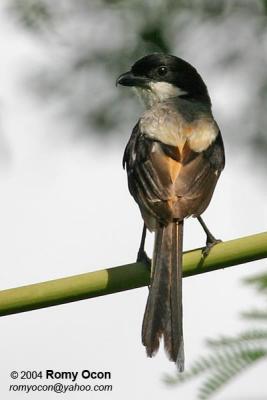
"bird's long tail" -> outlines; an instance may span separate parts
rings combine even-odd
[[[184,353],[183,336],[182,313],[182,259],[183,237],[183,221],[175,221],[165,226],[160,226],[156,232],[152,265],[151,284],[142,326],[142,341],[146,349],[148,357],[152,357],[157,352],[161,336],[163,336],[165,349],[171,361],[175,362],[180,373],[184,370]]]

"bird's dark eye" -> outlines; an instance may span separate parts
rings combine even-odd
[[[157,71],[158,75],[163,76],[167,74],[168,70],[166,66],[160,66]]]

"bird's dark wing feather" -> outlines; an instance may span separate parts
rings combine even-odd
[[[148,219],[152,217],[161,222],[164,223],[171,218],[171,210],[166,206],[166,202],[170,196],[168,190],[168,186],[171,186],[171,182],[169,178],[167,181],[162,180],[161,172],[162,168],[155,168],[155,166],[151,159],[151,155],[157,142],[149,138],[140,131],[138,122],[133,130],[132,134],[126,147],[123,158],[123,166],[127,169],[129,191],[139,206],[143,217],[148,227],[150,225]]]
[[[220,173],[224,166],[224,149],[220,132],[217,136],[216,140],[210,145],[208,149],[200,153],[192,151],[186,142],[181,152],[177,147],[164,144],[158,141],[153,140],[140,131],[138,123],[133,130],[131,137],[126,147],[123,159],[123,165],[127,168],[129,190],[141,209],[142,215],[146,222],[148,215],[165,224],[169,222],[175,218],[182,219],[190,215],[199,215],[205,210],[208,205],[210,200]]]
[[[211,166],[211,167],[220,172],[224,169],[225,163],[225,157],[224,146],[221,133],[220,130],[213,144],[206,150],[203,153],[204,158],[207,159]]]

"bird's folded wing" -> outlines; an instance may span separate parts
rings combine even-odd
[[[215,141],[204,151],[199,153],[192,151],[186,141],[182,149],[175,146],[171,146],[147,137],[144,133],[141,133],[137,124],[134,129],[125,151],[123,163],[127,170],[129,188],[131,193],[139,205],[141,209],[157,218],[158,217],[162,220],[168,220],[176,217],[180,218],[187,216],[182,214],[192,214],[197,213],[205,199],[210,199],[221,171],[224,166],[224,151],[220,132]],[[180,202],[182,207],[181,212],[178,210]]]

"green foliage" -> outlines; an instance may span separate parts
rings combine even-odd
[[[198,399],[203,400],[208,399],[231,380],[260,360],[267,358],[267,328],[259,328],[247,330],[236,336],[222,336],[217,339],[213,339],[207,340],[207,346],[209,349],[209,353],[195,361],[191,367],[184,374],[180,374],[174,377],[168,376],[165,377],[165,382],[171,385],[183,383],[200,376],[204,376],[198,392]],[[267,273],[244,280],[246,284],[253,285],[261,293],[267,296]],[[266,308],[262,310],[253,310],[241,314],[244,319],[263,322],[267,326],[267,313]]]
[[[244,282],[247,284],[256,286],[256,289],[262,293],[265,293],[263,294],[267,295],[267,274],[263,274],[259,275],[245,279]]]
[[[15,12],[20,16],[20,20],[21,24],[25,26],[28,29],[34,31],[38,31],[42,26],[50,23],[53,17],[52,11],[50,9],[45,3],[45,2],[33,0],[26,0],[22,1],[16,1],[10,4],[10,11]]]

